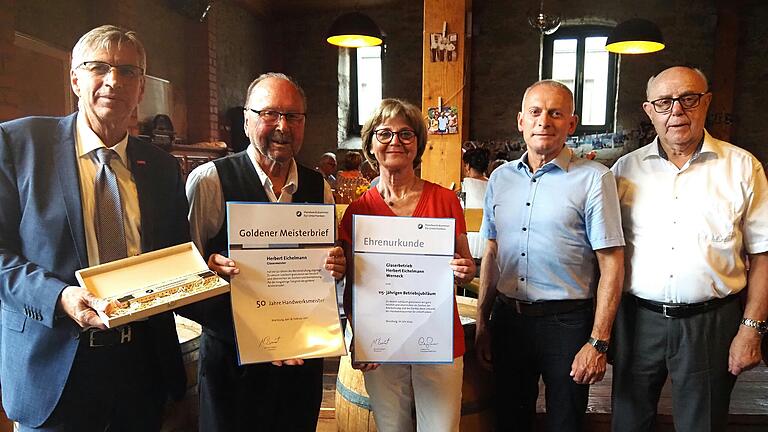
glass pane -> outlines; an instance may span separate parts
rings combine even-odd
[[[585,41],[584,80],[582,111],[580,122],[583,125],[604,125],[606,121],[606,102],[608,87],[608,75],[609,53],[604,49],[607,37],[587,37]]]
[[[574,86],[576,74],[577,46],[577,39],[558,39],[553,41],[552,77],[552,79],[560,82],[566,85],[572,92],[576,92]]]
[[[367,47],[357,48],[357,81],[358,103],[358,117],[360,125],[363,125],[380,103],[382,98],[381,46]]]

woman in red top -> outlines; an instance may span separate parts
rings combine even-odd
[[[454,192],[421,179],[414,174],[426,146],[426,130],[421,111],[410,103],[395,99],[384,99],[362,130],[363,150],[366,158],[380,169],[380,182],[347,208],[341,223],[340,236],[349,263],[354,264],[351,254],[352,214],[454,218],[456,230],[455,255],[450,264],[457,283],[471,282],[477,270],[470,254],[462,208]],[[370,397],[378,430],[382,432],[414,430],[412,412],[415,406],[417,431],[459,431],[463,368],[464,336],[456,306],[454,301],[454,362],[450,364],[357,364],[353,365],[365,372],[365,385]],[[347,272],[347,288],[344,294],[344,305],[347,316],[351,318],[354,312],[351,308],[352,272]]]

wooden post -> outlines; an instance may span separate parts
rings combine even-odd
[[[458,189],[461,178],[461,146],[468,136],[469,116],[469,76],[470,40],[466,33],[469,27],[467,14],[471,9],[471,0],[424,0],[422,102],[423,117],[428,121],[428,109],[440,106],[447,107],[456,107],[458,111],[458,133],[441,135],[435,134],[428,135],[427,147],[422,158],[421,173],[422,178],[449,188]],[[439,55],[437,61],[433,61],[434,54],[431,48],[431,33],[450,34],[457,33],[457,58],[450,61]]]
[[[713,93],[713,99],[709,109],[708,130],[714,137],[725,141],[734,142],[735,138],[735,120],[733,116],[733,111],[737,73],[739,40],[741,33],[739,15],[743,5],[743,0],[717,0],[717,24],[716,28],[714,58],[710,89]]]

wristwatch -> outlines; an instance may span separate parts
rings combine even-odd
[[[588,343],[594,347],[599,353],[605,353],[608,351],[609,347],[609,341],[597,339],[592,337],[588,338]]]
[[[768,331],[768,322],[764,321],[756,320],[748,318],[744,318],[741,320],[741,324],[755,329],[760,335],[765,335]]]

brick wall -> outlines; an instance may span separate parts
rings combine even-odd
[[[218,125],[218,88],[215,9],[211,9],[205,22],[187,21],[185,29],[186,53],[186,62],[188,74],[187,94],[188,142],[217,141],[219,136]]]
[[[12,75],[12,64],[14,53],[15,0],[0,0],[0,121],[12,119],[18,116],[17,105],[19,96],[14,88],[14,79]]]

